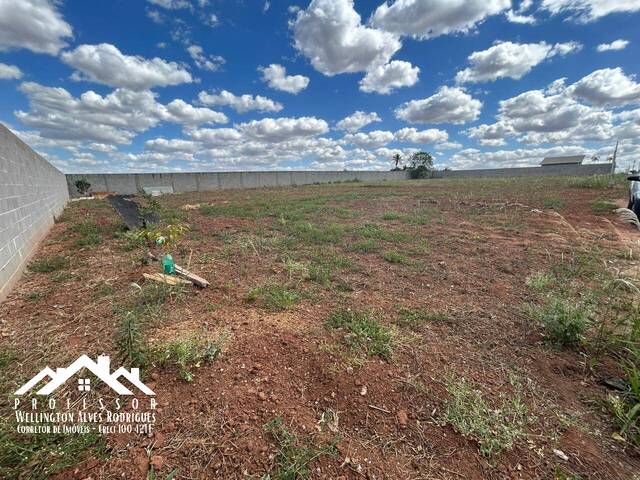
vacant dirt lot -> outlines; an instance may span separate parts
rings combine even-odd
[[[109,354],[114,363],[142,367],[144,381],[156,392],[159,406],[154,433],[36,437],[14,434],[11,404],[3,401],[4,421],[0,438],[0,478],[157,478],[352,479],[558,478],[629,479],[640,472],[636,424],[623,430],[614,406],[626,405],[629,353],[640,335],[635,274],[639,250],[637,230],[617,222],[608,202],[624,203],[624,181],[537,178],[529,179],[435,180],[372,184],[360,183],[186,194],[161,197],[163,225],[188,225],[189,231],[168,247],[152,246],[122,229],[120,219],[105,199],[72,202],[42,245],[19,285],[0,307],[1,390],[5,398],[43,367],[65,366],[81,355]],[[160,255],[170,248],[177,262],[211,281],[211,288],[167,287],[144,280],[143,273],[159,272],[159,263],[147,261],[148,249]],[[607,378],[622,384],[621,392],[602,384]],[[109,395],[102,384],[86,395]],[[80,393],[71,388],[59,396],[76,398]]]

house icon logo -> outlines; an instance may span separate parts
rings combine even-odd
[[[48,395],[52,393],[82,369],[85,368],[106,384],[119,395],[134,395],[134,393],[121,382],[122,378],[146,395],[155,397],[155,393],[142,382],[139,377],[139,368],[126,369],[122,367],[111,373],[109,356],[100,355],[95,363],[89,356],[83,354],[66,368],[57,368],[55,372],[47,366],[16,391],[14,395],[22,395],[28,392],[45,379],[49,377],[49,382],[37,391],[36,395]],[[82,392],[90,391],[91,385],[89,378],[78,378],[78,390]]]

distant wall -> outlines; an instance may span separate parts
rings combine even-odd
[[[557,175],[576,176],[600,174],[607,174],[612,173],[612,163],[603,163],[601,164],[571,165],[553,165],[541,167],[500,168],[496,169],[456,170],[451,170],[438,172],[438,178],[444,178],[484,177],[510,177],[533,176],[544,176]]]
[[[0,300],[5,298],[11,286],[15,283],[38,243],[48,232],[54,221],[54,217],[61,213],[69,197],[65,176],[48,162],[32,150],[5,127],[0,124]]]
[[[74,184],[79,179],[86,179],[91,185],[91,192],[113,192],[121,194],[134,194],[142,192],[144,187],[163,186],[171,186],[175,193],[198,191],[207,191],[231,188],[249,188],[302,185],[317,183],[342,182],[352,180],[368,181],[403,180],[408,178],[407,172],[371,171],[267,171],[261,172],[179,173],[89,174],[67,174],[67,179],[70,195],[74,197],[79,195]],[[589,165],[580,165],[464,170],[439,171],[437,178],[486,177],[506,177],[560,175],[586,175],[611,173],[611,164],[593,164]]]
[[[174,193],[197,191],[206,191],[233,188],[249,188],[302,185],[317,183],[342,182],[352,180],[368,181],[397,180],[403,180],[407,178],[407,172],[373,171],[267,171],[263,172],[173,173],[102,174],[67,174],[67,181],[71,196],[77,196],[78,192],[74,184],[78,179],[85,178],[91,185],[91,192],[109,191],[124,194],[135,194],[143,191],[144,187],[163,186],[172,186]]]

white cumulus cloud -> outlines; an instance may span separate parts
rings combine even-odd
[[[430,129],[419,131],[414,128],[404,128],[395,132],[395,139],[401,142],[415,144],[427,144],[438,143],[440,144],[448,141],[448,134],[446,131],[437,129]]]
[[[422,39],[431,38],[452,33],[466,33],[489,16],[499,14],[511,7],[511,0],[396,0],[391,3],[385,1],[373,13],[371,20],[373,26],[396,34],[407,35]]]
[[[417,83],[420,70],[419,67],[414,67],[411,63],[404,61],[394,60],[386,64],[375,66],[371,68],[360,82],[360,90],[369,93],[389,94],[398,88],[411,86]]]
[[[215,95],[204,91],[200,92],[198,97],[200,102],[205,105],[224,106],[229,106],[239,113],[245,113],[254,110],[264,112],[277,112],[283,109],[282,104],[265,97],[258,95],[255,96],[248,94],[237,96],[227,90],[223,90]]]
[[[344,140],[348,143],[356,145],[362,148],[376,148],[384,146],[394,140],[394,135],[392,132],[379,130],[375,130],[367,133],[360,132],[352,134],[350,133],[344,136]]]
[[[222,56],[214,55],[206,55],[202,47],[194,44],[187,47],[187,51],[198,68],[209,71],[217,71],[225,64],[225,60]]]
[[[357,131],[365,126],[374,122],[381,122],[382,120],[376,112],[367,113],[362,111],[355,111],[355,112],[336,123],[336,128],[353,133]]]
[[[602,52],[616,50],[622,50],[626,48],[630,42],[627,40],[622,39],[618,39],[610,43],[599,44],[596,49],[598,52]]]
[[[313,117],[309,117],[289,118],[283,117],[281,118],[266,118],[259,120],[255,120],[237,125],[238,130],[250,137],[259,140],[274,142],[281,142],[295,139],[311,137],[328,132],[328,124],[324,120]]]
[[[0,51],[16,48],[24,48],[34,52],[55,55],[66,46],[66,39],[72,38],[72,28],[63,18],[57,8],[59,2],[47,0],[0,0]]]
[[[296,17],[291,23],[294,36],[294,45],[302,54],[310,60],[315,69],[328,76],[343,73],[368,71],[372,66],[386,64],[390,59],[402,46],[400,41],[396,35],[362,25],[360,16],[354,9],[353,0],[312,0],[307,9],[298,11]]]
[[[294,95],[305,89],[309,84],[309,78],[301,75],[286,75],[286,69],[284,66],[276,64],[272,64],[267,67],[260,67],[259,69],[262,73],[262,80],[267,83],[270,88],[294,94]]]
[[[433,96],[423,99],[413,100],[405,103],[395,110],[396,117],[411,123],[432,123],[436,124],[447,123],[460,124],[477,119],[480,114],[482,106],[482,102],[472,97],[461,88],[442,86]]]
[[[542,0],[542,8],[547,10],[552,14],[569,13],[571,18],[573,18],[580,22],[590,22],[613,13],[635,12],[640,10],[640,0]]]
[[[76,69],[74,79],[85,79],[106,85],[140,91],[154,87],[191,83],[193,80],[189,72],[175,62],[168,62],[160,58],[146,59],[140,56],[125,55],[114,45],[104,43],[96,45],[80,45],[74,50],[63,52],[61,56],[62,61],[68,64]]]
[[[0,79],[20,79],[23,75],[21,71],[18,67],[12,65],[8,65],[0,62]]]
[[[552,46],[546,42],[523,44],[507,42],[498,42],[486,50],[474,52],[467,58],[471,66],[457,73],[455,81],[459,83],[492,81],[504,77],[519,79],[545,60],[557,55],[565,55],[580,49],[581,45],[576,42],[559,43]]]
[[[621,68],[606,68],[595,71],[581,79],[570,87],[573,95],[583,99],[592,104],[598,106],[624,106],[629,104],[640,103],[640,84],[635,81],[635,76],[631,75],[627,76]]]

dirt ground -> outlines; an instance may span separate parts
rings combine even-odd
[[[358,183],[182,194],[159,197],[165,224],[187,224],[190,230],[173,246],[150,248],[159,254],[170,247],[176,262],[212,282],[210,287],[159,288],[142,275],[159,271],[159,263],[147,261],[146,245],[125,232],[116,213],[103,198],[71,202],[42,244],[30,268],[0,309],[1,389],[5,398],[44,366],[65,366],[81,355],[109,354],[114,361],[136,366],[116,339],[128,314],[141,319],[138,341],[143,352],[179,339],[216,339],[222,351],[213,358],[193,360],[186,377],[175,364],[164,364],[151,355],[141,364],[143,381],[155,391],[159,407],[153,433],[112,434],[77,445],[61,439],[58,451],[20,435],[29,452],[18,456],[8,440],[0,440],[0,471],[8,478],[313,479],[422,479],[545,478],[640,479],[639,450],[623,440],[603,403],[612,392],[601,380],[622,375],[607,349],[594,355],[593,342],[567,349],[551,344],[530,309],[544,302],[549,292],[531,287],[530,277],[555,271],[555,294],[582,302],[602,272],[621,272],[636,266],[640,248],[637,229],[620,223],[602,201],[625,203],[624,183],[608,188],[582,188],[571,178],[432,180],[374,184]],[[463,426],[475,416],[503,418],[481,432]],[[512,437],[488,453],[483,447],[503,429]],[[592,316],[606,316],[606,297],[592,304]],[[468,384],[474,393],[456,406],[452,398]],[[13,418],[9,406],[2,405],[6,424]],[[351,314],[368,322],[349,322]]]

